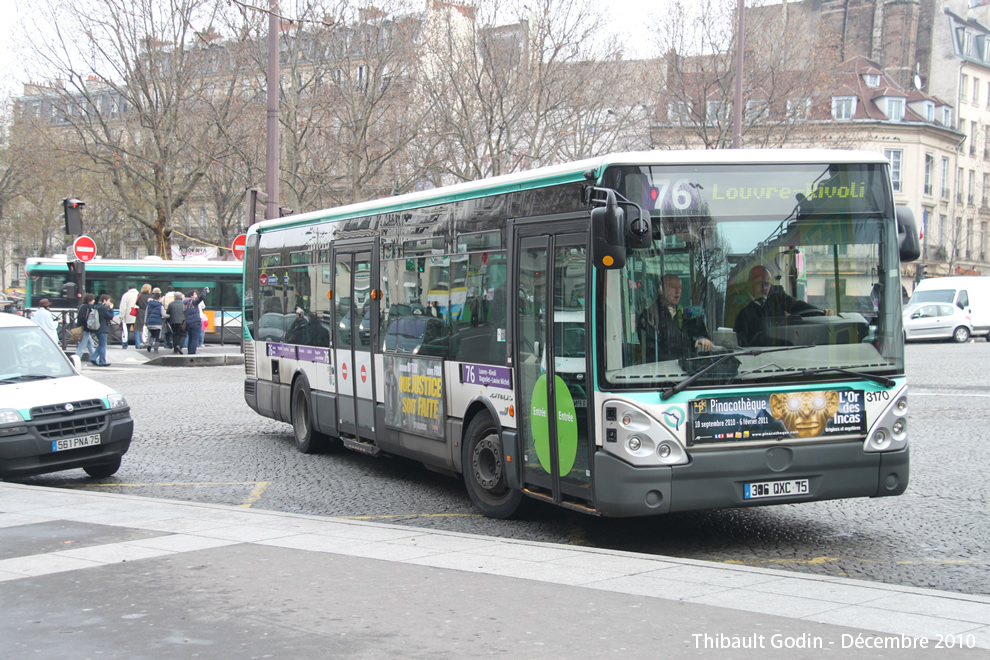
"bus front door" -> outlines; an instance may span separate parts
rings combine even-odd
[[[363,244],[358,246],[335,246],[334,255],[333,307],[334,357],[336,376],[338,422],[340,432],[358,438],[375,439],[374,406],[374,364],[370,337],[362,337],[362,331],[367,332],[374,313],[371,294],[377,284],[373,269],[371,245]]]
[[[531,492],[552,497],[555,503],[585,507],[592,502],[588,408],[592,393],[588,365],[589,325],[586,310],[588,267],[587,233],[583,231],[550,235],[543,229],[517,226],[515,272],[517,286],[515,310],[515,333],[516,399],[518,411],[520,446],[523,452],[523,486]]]

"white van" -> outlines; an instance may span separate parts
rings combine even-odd
[[[0,478],[16,478],[82,467],[91,477],[105,478],[119,470],[122,455],[127,452],[133,433],[133,422],[128,404],[123,396],[106,386],[81,375],[74,364],[44,330],[30,320],[16,315],[0,313]]]
[[[948,303],[967,313],[971,317],[972,332],[973,336],[986,336],[990,341],[990,276],[953,276],[924,279],[916,286],[905,310],[905,316],[913,309],[927,303]]]

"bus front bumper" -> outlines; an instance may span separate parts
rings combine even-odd
[[[866,453],[861,441],[784,447],[738,448],[707,452],[693,452],[689,463],[675,466],[634,467],[601,450],[595,454],[595,504],[600,514],[613,517],[652,516],[671,512],[805,502],[860,497],[894,496],[903,493],[909,482],[909,448],[894,452]],[[745,499],[745,484],[784,482],[794,480],[808,480],[808,493]]]

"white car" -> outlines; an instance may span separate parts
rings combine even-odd
[[[0,314],[0,478],[18,478],[82,467],[91,477],[102,478],[110,476],[118,470],[132,439],[133,425],[129,407],[123,396],[107,386],[82,376],[76,364],[68,358],[45,331],[29,319],[9,314]]]
[[[908,306],[904,311],[903,320],[906,340],[919,340],[952,339],[958,343],[967,342],[974,331],[970,314],[950,303],[921,303]]]

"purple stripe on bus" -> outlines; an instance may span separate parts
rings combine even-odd
[[[329,364],[329,349],[305,346],[297,346],[298,360],[322,364]]]
[[[487,386],[504,389],[512,389],[511,374],[511,369],[504,367],[476,364],[462,364],[462,382],[466,384]]]
[[[269,343],[267,346],[267,355],[270,357],[278,357],[283,358],[296,359],[296,347],[291,345],[276,343]]]

